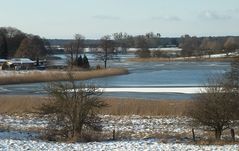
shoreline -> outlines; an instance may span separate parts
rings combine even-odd
[[[226,57],[214,58],[180,58],[182,57],[178,58],[157,58],[151,57],[153,58],[131,58],[126,61],[133,62],[206,62],[204,61],[209,62],[229,62],[233,61],[236,57],[228,57],[224,58]]]
[[[40,71],[34,70],[31,70],[27,71],[0,71],[0,85],[20,84],[31,83],[49,82],[54,81],[63,81],[67,80],[67,76],[68,72],[66,71],[60,71],[56,70],[50,71],[52,70]],[[74,71],[70,72],[73,74],[75,80],[86,80],[94,78],[98,78],[112,76],[127,74],[128,74],[128,70],[124,68],[109,68],[107,69],[96,70],[86,71]]]

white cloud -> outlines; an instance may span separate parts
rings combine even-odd
[[[212,11],[206,10],[208,11],[204,11],[199,14],[199,17],[203,19],[212,20],[226,20],[231,19],[231,16],[229,14],[225,13],[220,13],[213,11]]]
[[[181,21],[181,18],[180,18],[176,16],[161,16],[157,17],[154,17],[151,19],[156,20],[170,21]]]
[[[119,20],[120,18],[116,16],[100,15],[95,15],[97,16],[92,16],[92,18],[100,20]]]

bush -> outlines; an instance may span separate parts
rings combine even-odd
[[[220,139],[223,131],[225,130],[233,127],[238,119],[238,113],[239,105],[237,97],[238,99],[238,92],[233,90],[233,88],[228,86],[227,80],[225,78],[213,77],[215,78],[211,78],[206,86],[205,90],[196,97],[195,98],[194,102],[193,102],[189,112],[189,116],[193,118],[193,124],[202,126],[207,130],[214,131],[215,135],[215,137],[218,141]]]
[[[83,136],[82,134],[84,131],[89,129],[97,131],[101,131],[101,119],[97,114],[100,108],[107,106],[106,104],[98,99],[102,93],[99,89],[92,85],[88,85],[83,83],[78,84],[74,81],[73,77],[69,72],[68,76],[68,80],[65,82],[55,82],[49,83],[46,89],[49,94],[49,102],[45,103],[39,110],[40,110],[41,115],[47,115],[47,119],[49,123],[45,134],[45,138],[49,140],[70,140],[72,141],[83,140]]]
[[[154,51],[153,53],[153,57],[158,57],[156,58],[162,57],[162,52],[160,51]]]
[[[83,62],[82,56],[80,55],[77,59],[77,65],[78,67],[82,67],[84,63]]]
[[[137,57],[142,58],[150,58],[151,57],[151,53],[150,50],[137,50],[139,51],[135,51],[137,52],[135,53]]]
[[[4,62],[2,66],[2,70],[6,70],[10,67],[7,65],[7,62]]]
[[[91,67],[90,66],[88,59],[86,55],[84,55],[83,60],[83,66],[82,67],[87,69]]]
[[[100,70],[101,68],[102,67],[98,64],[96,67],[96,70]]]

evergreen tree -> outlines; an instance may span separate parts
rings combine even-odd
[[[77,65],[78,67],[82,67],[84,64],[81,54],[77,59]]]
[[[83,68],[89,68],[90,67],[88,59],[86,55],[84,55],[83,60]]]

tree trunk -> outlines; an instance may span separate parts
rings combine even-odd
[[[194,143],[196,141],[195,137],[195,133],[193,128],[192,131],[193,139]]]
[[[106,47],[105,56],[104,60],[105,59],[104,61],[105,65],[105,70],[107,67],[107,63],[108,55],[108,51]]]
[[[39,57],[37,57],[36,67],[37,66],[39,66]]]
[[[231,129],[231,131],[232,141],[235,142],[235,133],[234,129]]]
[[[222,130],[220,129],[216,129],[215,132],[215,136],[216,140],[220,140],[221,138]]]
[[[107,60],[104,60],[104,64],[106,70],[107,67]]]
[[[71,59],[70,63],[71,69],[73,68],[74,60],[73,53],[71,49]]]
[[[115,128],[113,131],[113,140],[116,140]]]

